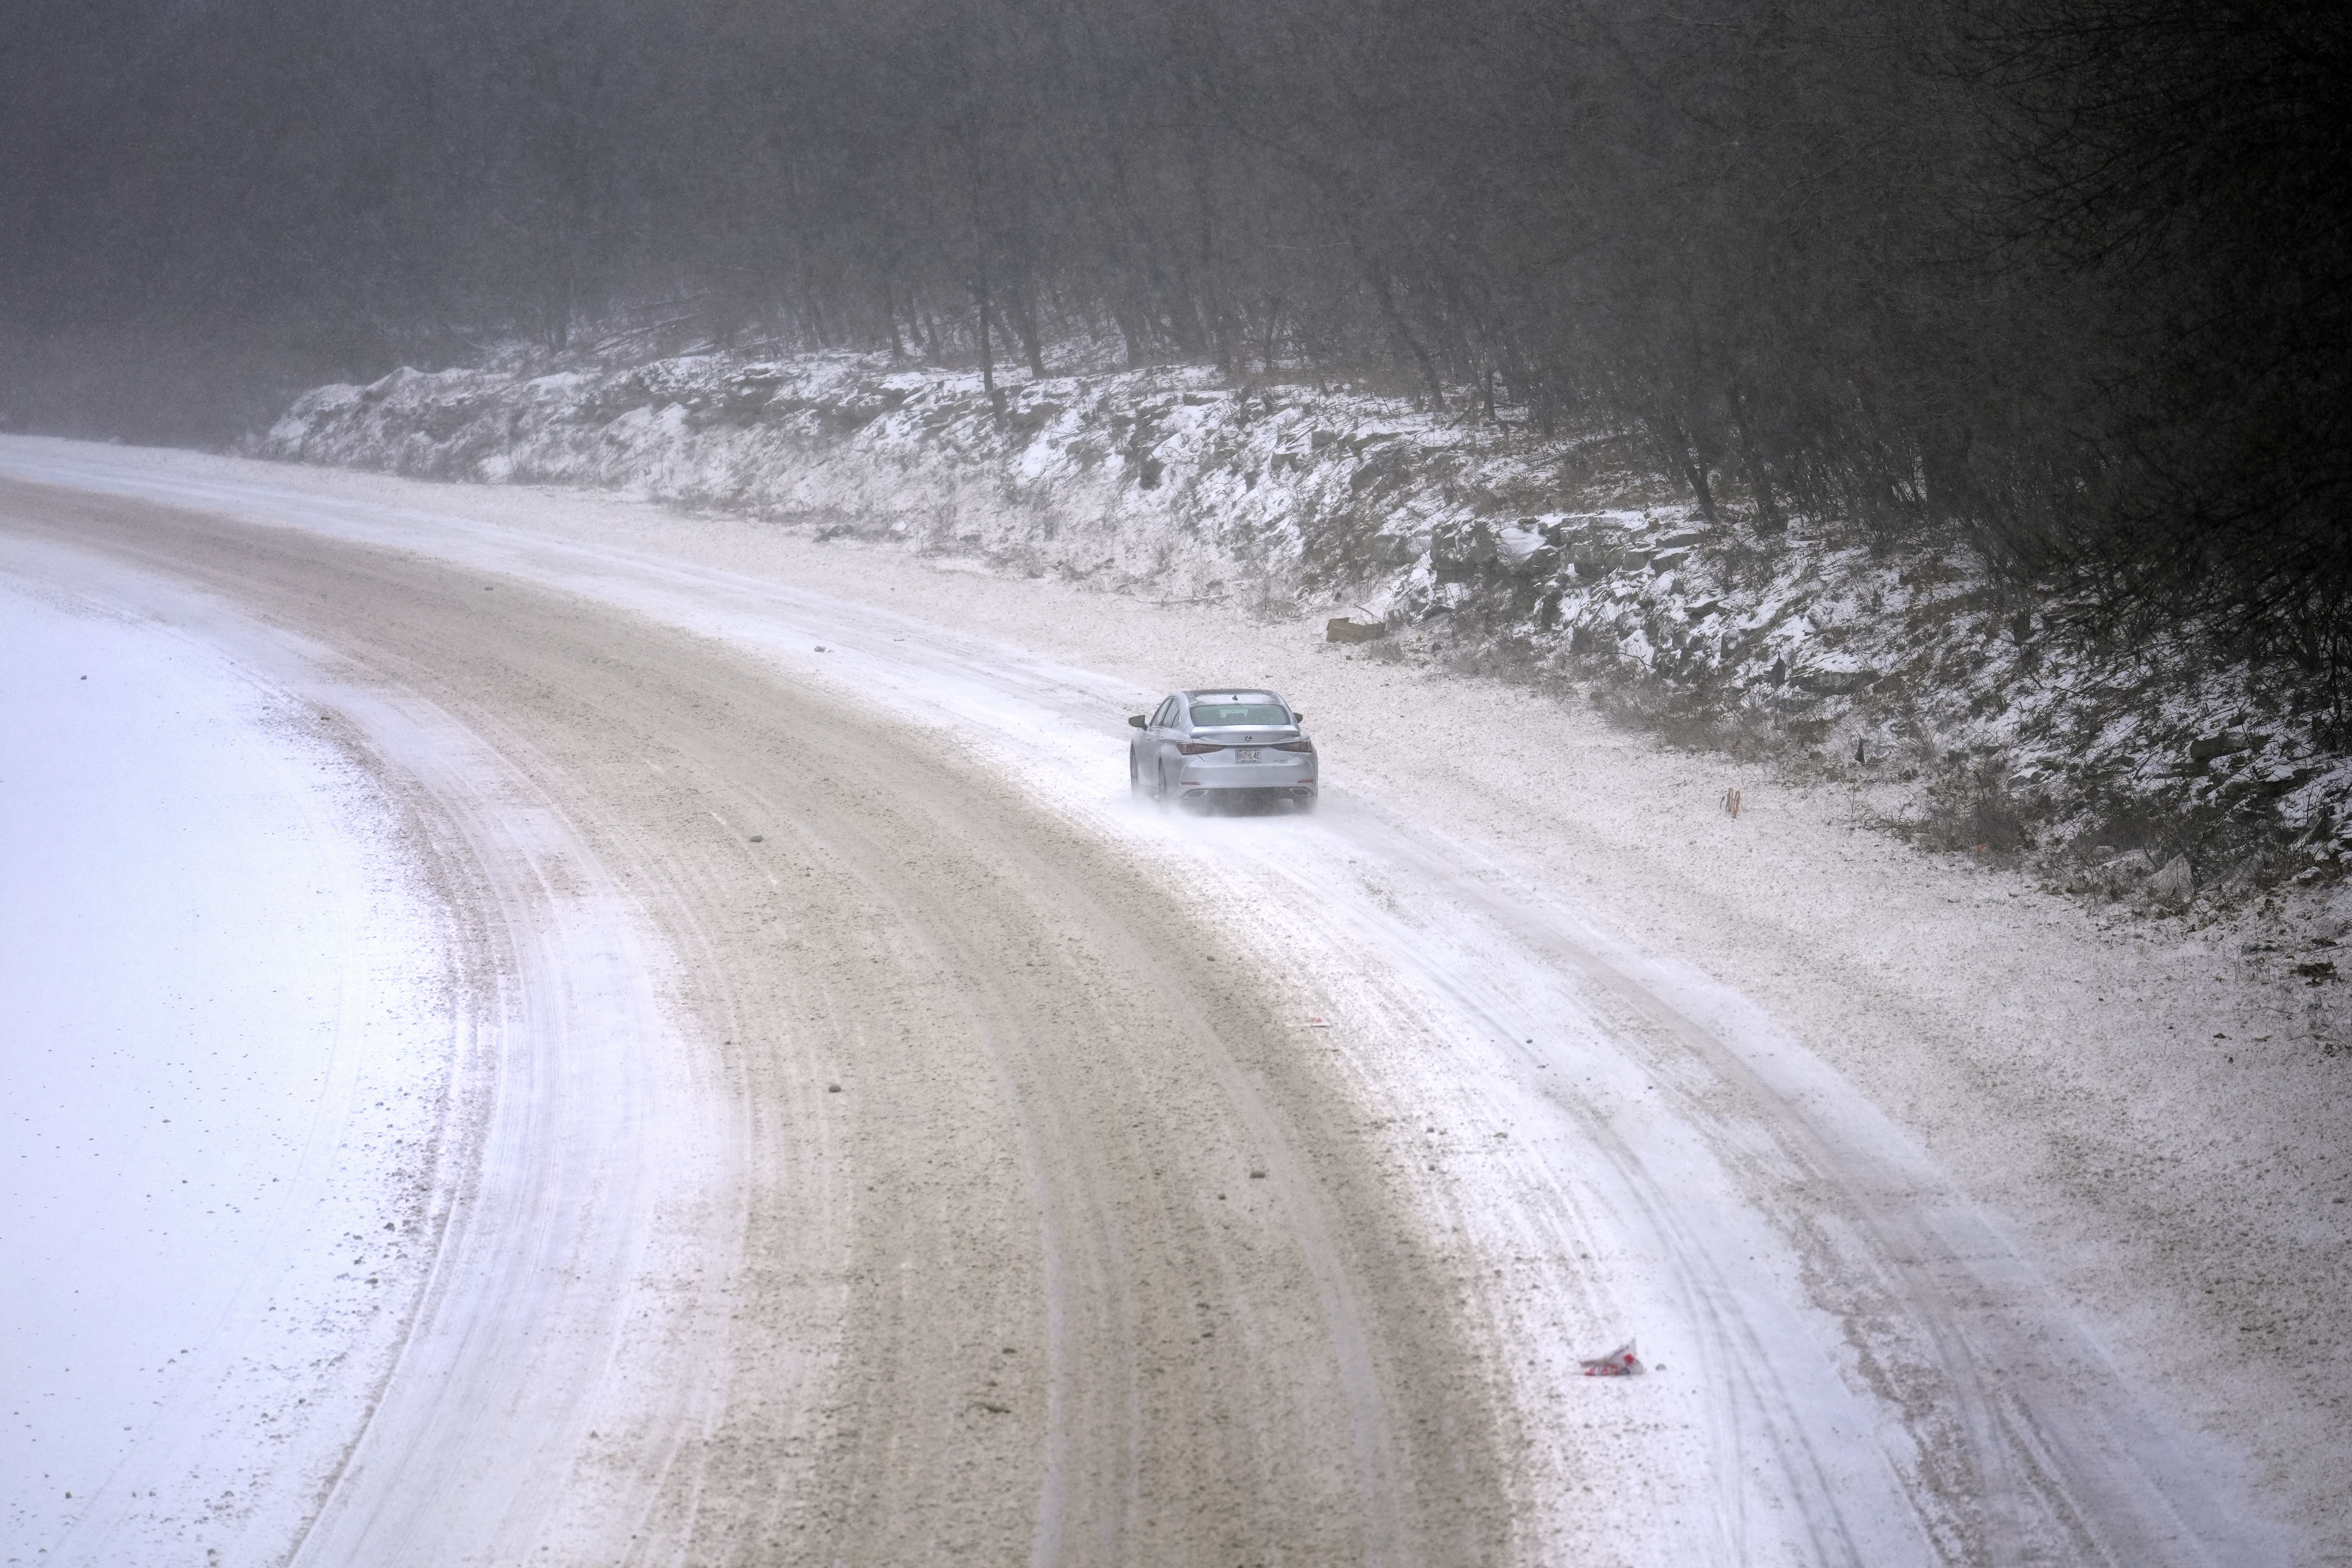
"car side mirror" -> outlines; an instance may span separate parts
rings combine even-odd
[[[1305,718],[1303,712],[1293,711],[1291,718],[1294,725],[1302,724]]]
[[[1147,719],[1145,715],[1138,714],[1129,716],[1128,721],[1131,727],[1138,729],[1143,729],[1147,727]]]

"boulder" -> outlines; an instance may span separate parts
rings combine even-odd
[[[2147,891],[2152,900],[2170,908],[2184,908],[2195,895],[2195,880],[2190,863],[2185,854],[2178,854],[2164,865],[2148,882]]]

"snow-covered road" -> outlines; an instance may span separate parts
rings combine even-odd
[[[1812,1049],[1785,998],[1746,994],[1651,940],[1478,817],[1482,801],[1350,765],[1395,731],[1442,734],[1446,703],[1360,668],[1282,677],[1326,741],[1332,797],[1313,821],[1168,817],[1125,798],[1122,720],[1171,683],[1232,676],[1248,638],[1167,646],[1168,617],[1139,616],[1114,658],[1054,630],[1008,637],[1003,585],[971,578],[970,615],[877,558],[830,581],[668,546],[657,513],[597,529],[553,525],[482,492],[280,483],[260,466],[9,441],[0,502],[0,563],[20,684],[54,714],[66,664],[113,638],[121,689],[178,663],[212,671],[205,707],[116,711],[117,735],[222,736],[195,819],[317,847],[275,875],[174,872],[266,901],[333,886],[324,944],[235,942],[211,969],[395,976],[336,1013],[207,1022],[282,1041],[299,1068],[257,1087],[238,1113],[358,1126],[311,1056],[356,1030],[391,1031],[365,1070],[410,1073],[430,1165],[331,1161],[334,1203],[407,1191],[416,1242],[401,1306],[378,1311],[301,1443],[277,1441],[248,1384],[205,1406],[211,1458],[275,1486],[271,1510],[204,1510],[185,1413],[114,1416],[59,1385],[80,1424],[53,1427],[33,1365],[5,1391],[28,1440],[84,1443],[85,1500],[11,1504],[11,1557],[121,1562],[125,1539],[247,1562],[908,1561],[937,1551],[1076,1563],[1116,1561],[2242,1563],[2288,1560],[2283,1507],[2250,1500],[2251,1456],[2200,1431],[2110,1354],[2116,1325],[2068,1294],[1876,1095]],[[355,1227],[323,1206],[269,1220],[247,1245],[330,1279]],[[126,1310],[108,1353],[136,1366],[155,1333],[195,1339],[222,1368],[261,1315],[251,1297],[186,1334]],[[137,1247],[22,1253],[5,1244],[57,1297],[147,1268]],[[298,841],[253,802],[241,747],[278,770],[324,767]],[[129,1100],[59,1077],[40,1136],[121,1136]],[[96,728],[69,724],[26,754],[155,789]],[[41,1028],[83,1073],[103,1037],[61,1005]],[[1696,855],[1748,853],[1731,819],[1697,816],[1675,838]],[[1633,1334],[1654,1372],[1587,1380],[1576,1363]],[[147,897],[120,877],[82,886],[89,920]],[[40,884],[11,879],[11,973],[42,950],[14,941]],[[32,1195],[54,1217],[72,1185],[61,1164]],[[245,929],[302,930],[257,906]]]

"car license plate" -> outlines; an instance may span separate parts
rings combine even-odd
[[[1260,750],[1256,748],[1238,748],[1236,754],[1237,762],[1245,763],[1257,763],[1260,759]]]

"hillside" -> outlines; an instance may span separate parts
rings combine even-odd
[[[1929,847],[2028,868],[2055,886],[2199,922],[2280,885],[2333,883],[2352,850],[2352,767],[2332,741],[2326,696],[2296,673],[2219,656],[2193,624],[2162,641],[2123,647],[2095,634],[2082,605],[2008,587],[1959,547],[1925,539],[1893,547],[1804,517],[1767,537],[1742,521],[1737,485],[1719,481],[1712,527],[1633,432],[1590,426],[1543,438],[1506,407],[1497,418],[1432,416],[1404,401],[1324,385],[1228,384],[1193,368],[1055,375],[998,386],[999,414],[977,375],[846,353],[761,360],[709,352],[625,365],[515,349],[478,369],[396,373],[371,385],[316,388],[246,449],[257,456],[467,482],[592,486],[940,553],[1155,600],[1234,601],[1284,617],[1312,610],[1369,627],[1361,654],[1536,683],[1601,706],[1683,744],[1717,747],[1853,786],[1865,814]]]

